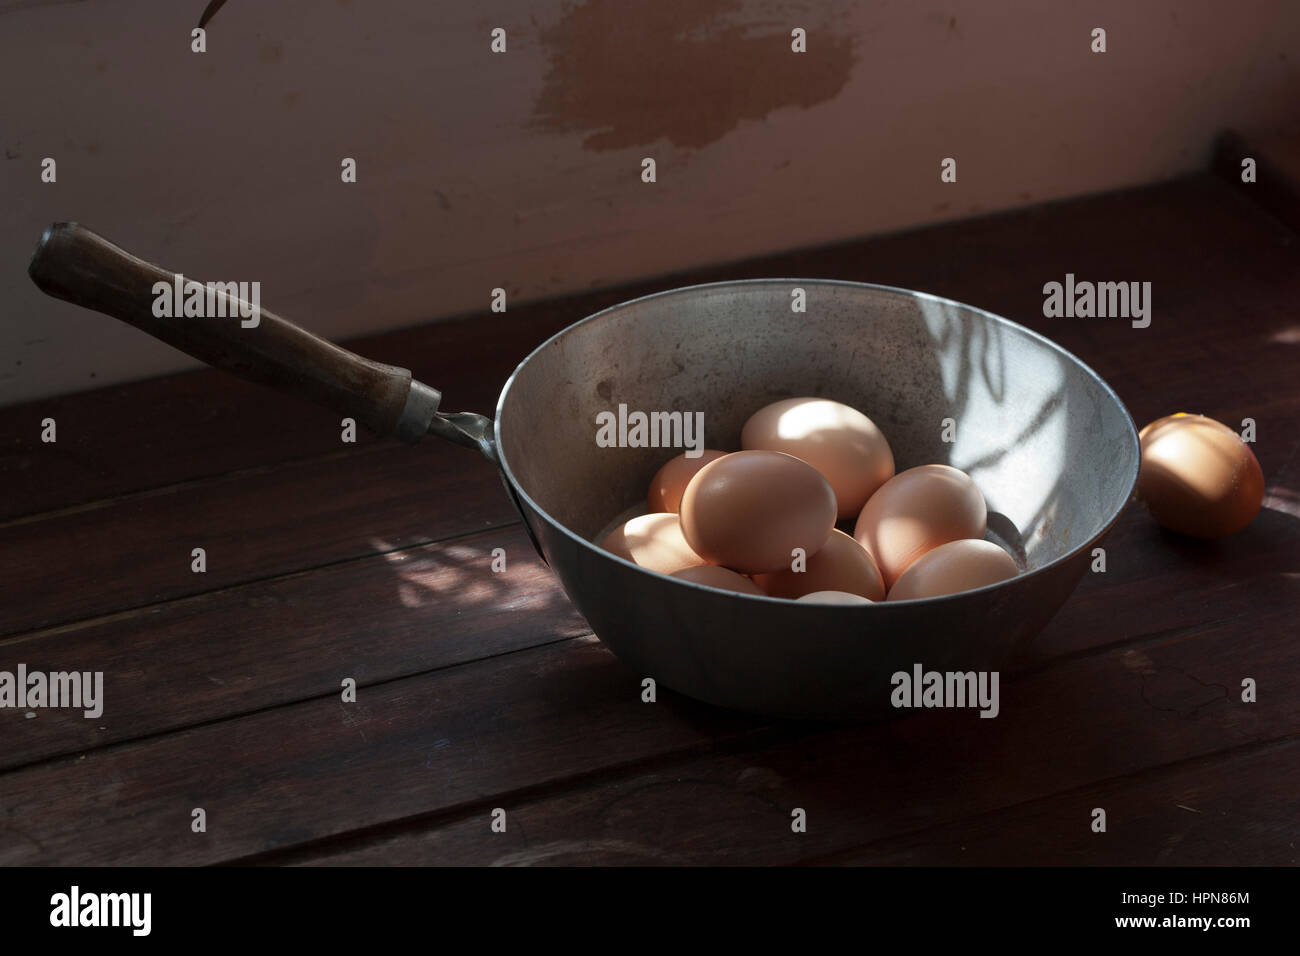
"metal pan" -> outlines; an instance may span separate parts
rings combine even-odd
[[[1066,601],[1093,559],[1093,550],[1130,499],[1139,467],[1138,435],[1122,402],[1090,368],[1046,338],[988,312],[919,292],[841,281],[766,279],[693,286],[636,299],[594,314],[547,340],[521,363],[501,391],[494,421],[478,414],[442,412],[440,393],[405,370],[364,360],[262,309],[256,328],[234,319],[155,318],[153,284],[173,282],[174,274],[142,261],[74,223],[60,223],[45,231],[28,270],[43,292],[119,318],[208,363],[349,415],[381,434],[413,442],[430,433],[477,449],[496,465],[536,547],[597,636],[637,674],[705,702],[766,715],[853,719],[888,714],[896,671],[1001,671]],[[899,470],[932,461],[953,464],[973,476],[990,506],[990,535],[1018,557],[1023,574],[1006,582],[942,598],[858,606],[813,605],[721,591],[646,571],[592,544],[610,521],[643,499],[650,477],[673,452],[662,448],[604,448],[595,442],[597,413],[618,410],[704,412],[708,447],[736,449],[744,419],[767,402],[796,395],[826,396],[864,410],[888,435]],[[791,310],[794,288],[805,290],[806,312]]]

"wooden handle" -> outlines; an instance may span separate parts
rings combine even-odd
[[[55,223],[44,232],[31,261],[28,272],[38,287],[48,294],[120,319],[212,366],[318,404],[355,419],[379,435],[415,441],[422,437],[437,409],[439,392],[413,380],[409,370],[367,360],[335,345],[270,312],[219,291],[209,295],[205,286],[204,302],[217,306],[225,315],[199,317],[178,315],[173,308],[154,307],[165,287],[173,290],[177,275],[134,256],[77,223]],[[185,277],[183,295],[198,283]],[[238,309],[253,313],[242,319]]]

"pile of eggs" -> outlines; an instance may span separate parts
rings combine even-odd
[[[653,478],[646,497],[650,513],[625,521],[604,539],[601,547],[642,567],[699,584],[747,594],[831,604],[857,604],[936,597],[992,584],[1016,576],[1018,567],[1007,551],[984,539],[987,511],[983,496],[966,473],[941,463],[918,466],[896,474],[894,456],[884,435],[866,415],[846,405],[822,398],[791,398],[765,406],[745,421],[738,452],[707,450],[694,459],[681,454],[664,464]],[[836,528],[837,521],[852,526],[852,535]]]

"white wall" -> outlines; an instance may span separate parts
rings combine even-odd
[[[200,279],[259,280],[264,305],[331,337],[372,331],[486,309],[492,287],[505,286],[513,303],[684,268],[1166,178],[1204,166],[1218,129],[1273,125],[1300,101],[1300,4],[1283,0],[1161,0],[788,3],[747,0],[428,3],[396,0],[229,0],[209,25],[207,54],[191,54],[188,40],[204,2],[0,0],[0,216],[0,404],[174,370],[189,359],[105,317],[41,296],[24,273],[32,246],[51,220],[77,219],[147,259]],[[358,158],[360,182],[342,185],[338,165],[344,155]],[[790,53],[789,30],[807,28],[809,53]],[[958,160],[958,183],[939,183],[939,161]],[[508,53],[489,52],[489,31],[507,28]],[[1108,30],[1108,53],[1088,51],[1094,26]],[[657,158],[658,183],[639,181],[644,156]],[[40,183],[40,161],[57,160],[58,183]]]

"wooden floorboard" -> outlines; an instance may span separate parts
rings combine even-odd
[[[31,671],[63,670],[69,661],[99,659],[104,662],[106,710],[100,719],[85,719],[82,711],[59,709],[0,711],[0,769],[321,696],[338,696],[343,678],[353,678],[362,692],[373,684],[589,633],[585,623],[564,597],[519,525],[218,591],[0,642],[0,660],[24,662]],[[502,548],[505,571],[492,573],[493,550]]]
[[[73,506],[138,491],[292,461],[359,452],[378,441],[359,428],[355,446],[341,442],[340,416],[214,370],[173,375],[0,409],[0,484],[7,492],[0,500],[0,520]],[[478,316],[353,340],[348,345],[367,357],[414,370],[415,377],[443,391],[445,409],[491,414],[505,379],[536,342],[574,320],[570,313],[550,302],[502,315]],[[56,419],[58,441],[52,445],[40,442],[40,421],[47,416]],[[310,327],[310,316],[291,316]]]
[[[704,751],[740,736],[768,732],[768,724],[669,695],[651,705],[640,700],[640,679],[591,638],[578,639],[380,685],[347,706],[336,699],[317,700],[0,774],[0,865],[48,862],[212,863],[472,804],[486,827],[491,808],[513,806],[512,795],[679,752]],[[1165,764],[1300,733],[1300,647],[1284,623],[1290,612],[1276,609],[1248,644],[1233,625],[1071,660],[1001,686],[1001,717],[986,721],[970,710],[921,711],[885,724],[833,729],[784,724],[797,740],[745,755],[745,763],[784,780],[790,809],[801,806],[837,847],[853,846]],[[660,826],[663,814],[631,814],[627,839],[644,843],[636,828]],[[187,820],[193,807],[205,808],[209,830],[190,837]],[[1241,678],[1251,676],[1261,683],[1258,703],[1240,702]],[[505,852],[509,842],[482,843],[479,852]],[[716,826],[731,826],[724,808],[713,812]],[[762,853],[762,840],[754,840],[748,851]],[[391,862],[416,862],[410,853]]]
[[[846,865],[924,865],[1019,866],[1042,865],[1045,847],[1051,847],[1051,866],[1300,866],[1300,849],[1295,840],[1296,819],[1300,818],[1300,737],[1292,737],[1115,781],[1108,781],[1001,811],[889,840],[816,861]],[[1094,809],[1106,811],[1106,831],[1093,831]],[[1241,781],[1268,781],[1268,786],[1244,787]]]
[[[9,599],[0,611],[0,635],[60,624],[333,563],[479,531],[519,520],[492,466],[472,450],[436,442],[428,448],[378,447],[339,460],[292,462],[278,468],[173,487],[165,491],[110,500],[94,508],[0,527],[0,561]],[[193,548],[204,548],[206,571],[192,571]]]
[[[582,787],[557,797],[511,806],[506,833],[491,833],[481,812],[431,828],[398,831],[381,837],[340,842],[334,849],[267,856],[306,866],[453,865],[691,865],[1172,866],[1296,866],[1300,858],[1294,838],[1300,798],[1295,772],[1300,765],[1300,739],[1291,737],[1148,770],[930,828],[913,830],[861,847],[818,855],[871,828],[845,824],[840,816],[810,820],[806,834],[792,832],[790,811],[803,799],[777,771],[743,756],[713,756],[627,777],[604,787]],[[1093,809],[1100,807],[1108,814],[1105,834],[1092,831]],[[1275,780],[1280,786],[1241,788],[1242,780]],[[745,843],[735,840],[737,830],[747,834]]]
[[[972,712],[926,711],[872,727],[833,729],[739,754],[705,757],[536,800],[497,799],[507,811],[507,833],[492,833],[488,809],[339,848],[314,851],[287,860],[336,864],[661,863],[715,862],[750,865],[790,863],[1016,806],[1108,780],[1294,735],[1300,730],[1300,651],[1275,623],[1270,636],[1247,649],[1229,628],[1084,658],[1010,682],[1003,689],[1004,717],[985,721]],[[1055,830],[1037,829],[1038,863],[1064,862],[1078,826],[1088,831],[1090,806]],[[1268,655],[1275,668],[1267,703],[1241,704],[1235,690],[1255,655]],[[807,812],[807,833],[792,833],[791,812],[798,807]],[[1263,825],[1295,833],[1294,817],[1263,820]],[[1006,816],[1009,838],[1019,838],[1013,818]],[[1249,846],[1232,859],[1249,861]]]
[[[673,752],[706,748],[712,741],[754,731],[754,720],[678,698],[653,707],[640,702],[640,681],[593,638],[577,639],[384,684],[360,693],[355,704],[343,704],[337,695],[19,770],[0,775],[0,865],[50,862],[209,863],[461,804]],[[207,833],[191,835],[189,819],[195,806],[207,811]]]

